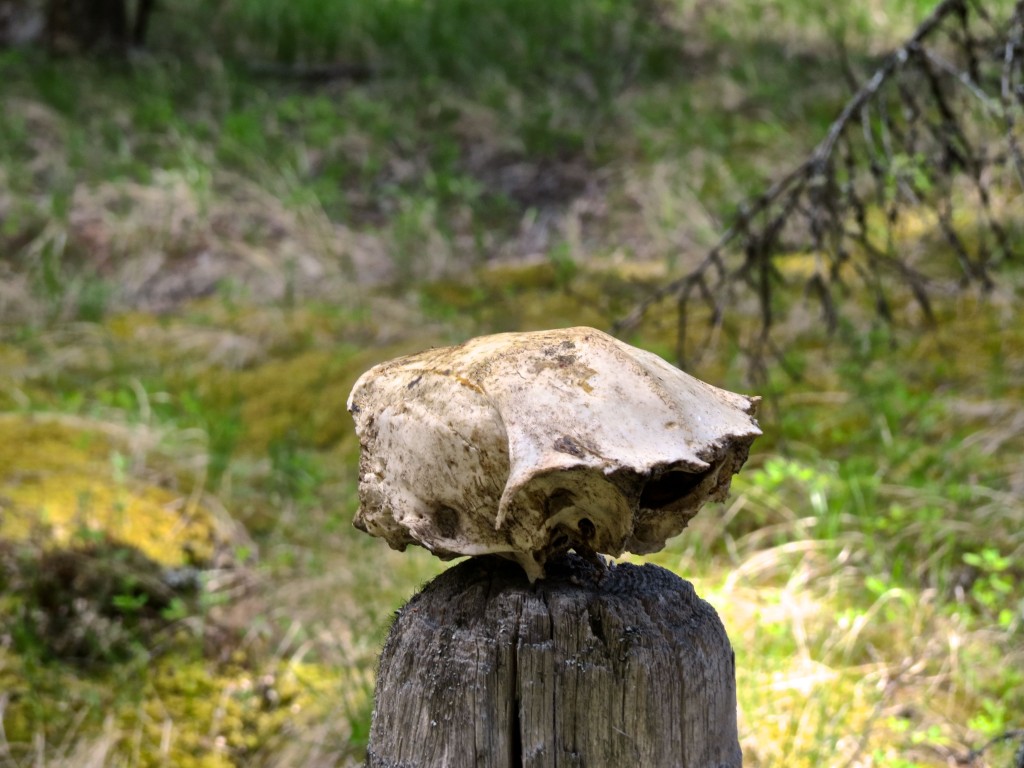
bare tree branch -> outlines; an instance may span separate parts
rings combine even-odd
[[[779,348],[771,338],[786,309],[776,298],[787,285],[778,258],[783,253],[807,255],[814,265],[803,281],[802,296],[819,307],[824,325],[833,331],[840,326],[844,301],[857,292],[871,296],[878,316],[892,323],[896,296],[908,296],[928,322],[934,321],[933,293],[974,286],[986,292],[994,286],[994,271],[1021,255],[1006,231],[1000,205],[1024,189],[1024,157],[1016,134],[1024,99],[1021,52],[1024,47],[1024,0],[1018,0],[1008,18],[995,19],[980,0],[942,0],[904,43],[883,60],[871,77],[860,83],[813,152],[760,195],[742,204],[730,226],[692,269],[655,290],[613,327],[619,333],[635,328],[652,309],[671,299],[678,314],[678,357],[686,363],[697,317],[705,320],[708,339],[721,332],[727,306],[747,298],[759,306],[760,331],[745,342],[753,359]],[[929,248],[910,249],[901,227],[928,217]],[[857,81],[847,61],[846,79]]]

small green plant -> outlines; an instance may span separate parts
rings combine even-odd
[[[106,315],[110,300],[114,293],[114,286],[104,279],[94,275],[85,275],[81,280],[77,293],[76,300],[77,304],[76,311],[77,318],[83,321],[97,323],[103,320]]]
[[[1019,574],[1015,576],[1011,570],[1012,560],[993,548],[989,547],[977,552],[967,552],[963,554],[963,562],[975,571],[970,588],[970,596],[987,616],[994,617],[999,627],[1011,631],[1019,628],[1024,620],[1024,599],[1014,600],[1021,577]]]
[[[564,290],[569,287],[579,270],[579,266],[573,257],[571,246],[568,242],[563,241],[553,246],[548,252],[548,260],[554,269],[555,281],[558,286]]]
[[[216,487],[228,469],[243,431],[239,409],[235,407],[222,411],[210,410],[204,402],[189,392],[183,392],[181,396],[181,406],[188,419],[197,423],[205,432],[208,442],[207,483],[212,487]]]
[[[323,473],[314,455],[301,447],[295,435],[286,435],[283,439],[272,442],[269,447],[269,454],[271,466],[270,490],[282,498],[294,500],[301,506],[307,506],[316,502],[316,492],[323,481]]]
[[[6,586],[17,605],[12,628],[19,652],[87,667],[124,662],[141,654],[149,654],[155,636],[166,624],[173,604],[180,613],[192,597],[186,583],[184,594],[175,595],[175,588],[166,583],[159,568],[136,550],[105,539],[99,539],[64,549],[40,550],[29,544],[22,548]]]

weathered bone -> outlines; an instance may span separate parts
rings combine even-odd
[[[680,371],[653,354],[628,345],[593,328],[579,328],[478,337],[459,346],[434,349],[378,365],[359,378],[347,402],[361,443],[358,527],[400,549],[417,543],[442,558],[497,553],[518,561],[532,580],[542,576],[547,558],[571,548],[615,555],[656,551],[682,530],[706,501],[725,499],[732,475],[739,470],[760,431],[754,418],[759,400],[716,388]]]

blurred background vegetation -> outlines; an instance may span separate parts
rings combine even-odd
[[[0,303],[0,766],[343,766],[361,762],[369,726],[375,660],[391,613],[444,565],[422,552],[397,553],[352,529],[358,448],[344,404],[353,380],[374,362],[480,333],[585,324],[607,329],[655,289],[698,263],[742,204],[807,156],[862,79],[933,9],[930,0],[879,0],[841,4],[815,0],[245,0],[140,2],[23,0],[0,6]],[[776,355],[752,378],[749,356],[734,334],[713,335],[692,373],[717,385],[765,395],[764,431],[727,504],[703,510],[687,532],[650,559],[689,578],[721,614],[736,649],[743,750],[748,766],[1009,766],[1017,741],[982,746],[1024,724],[1024,334],[1020,265],[1007,264],[989,289],[948,291],[934,298],[934,324],[925,323],[909,295],[894,294],[897,323],[879,322],[868,296],[849,295],[850,316],[830,335],[798,289],[806,255],[783,256],[778,281],[794,280]],[[654,306],[625,340],[672,358],[677,326],[672,306]],[[1019,188],[995,189],[1005,220],[1020,223]],[[756,322],[756,307],[729,305],[725,328]],[[907,225],[901,243],[928,250],[934,231]],[[978,4],[1006,18],[1011,2]]]

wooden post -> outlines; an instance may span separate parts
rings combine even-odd
[[[737,733],[734,658],[725,632],[713,609],[696,596],[691,585],[657,566],[607,566],[566,552],[656,552],[710,500],[722,500],[760,430],[754,417],[760,400],[716,388],[591,327],[490,335],[383,363],[360,376],[347,402],[361,445],[358,527],[397,548],[418,544],[443,558],[497,551],[509,559],[474,557],[436,578],[399,613],[382,655],[368,755],[370,768],[521,768],[641,766],[645,768],[731,768],[742,765]]]
[[[604,568],[571,553],[547,565],[547,577],[531,585],[519,565],[494,557],[469,559],[435,578],[398,613],[381,657],[368,757],[369,768],[475,767],[480,768],[611,768],[623,765],[650,768],[734,768],[743,764],[737,734],[734,655],[722,624],[711,606],[696,596],[692,585],[657,565],[620,565]]]

